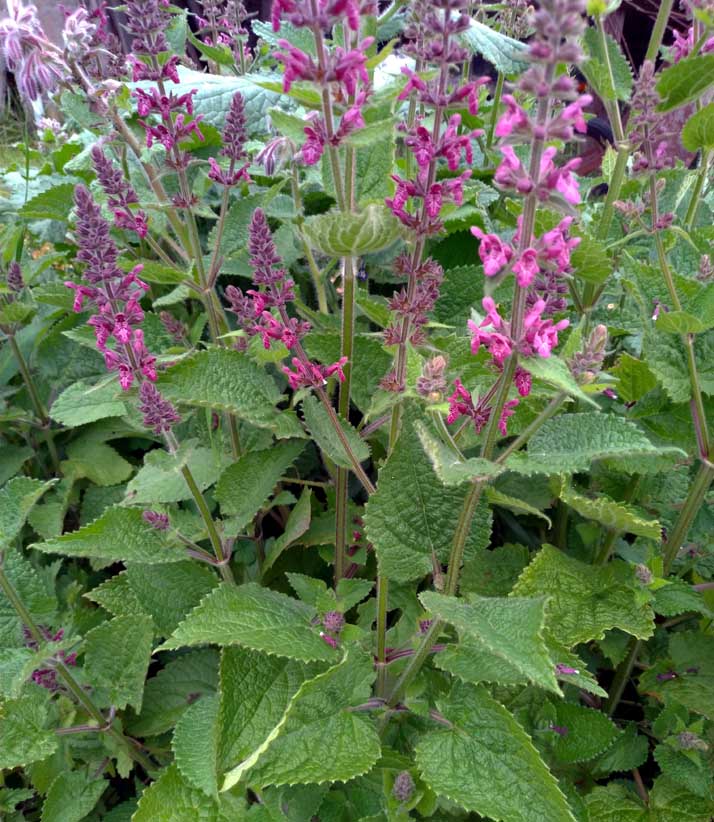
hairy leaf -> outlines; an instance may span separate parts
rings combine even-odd
[[[445,486],[458,486],[478,478],[487,478],[494,477],[503,472],[505,468],[489,460],[481,458],[475,458],[461,459],[450,447],[436,439],[423,424],[417,423],[416,429],[423,448],[431,462],[435,472]]]
[[[620,733],[612,721],[603,713],[587,707],[566,702],[561,702],[556,705],[557,723],[561,733],[556,733],[553,748],[556,759],[562,763],[573,763],[587,761],[601,754],[613,744]]]
[[[50,406],[49,413],[52,419],[68,427],[75,427],[109,417],[122,416],[127,412],[127,407],[120,397],[121,392],[114,378],[109,381],[105,380],[93,385],[80,380],[67,387]]]
[[[46,727],[48,719],[48,692],[36,685],[28,685],[20,697],[0,702],[0,738],[3,742],[0,746],[0,769],[10,769],[40,761],[51,755],[57,748],[57,736],[53,730]]]
[[[303,226],[303,231],[312,246],[321,252],[333,256],[358,256],[379,251],[391,245],[399,238],[401,232],[399,220],[383,204],[369,204],[359,214],[345,214],[341,212],[329,212],[308,217]]]
[[[20,532],[29,513],[39,499],[56,481],[45,482],[27,477],[16,477],[8,482],[0,491],[0,545],[6,545],[12,542]]]
[[[714,54],[707,54],[684,59],[664,69],[660,74],[657,90],[662,101],[658,105],[658,111],[668,111],[683,105],[699,97],[704,90],[714,83]]]
[[[42,812],[42,822],[79,822],[87,816],[95,806],[108,784],[104,779],[93,779],[79,771],[64,771],[52,783],[47,793]]]
[[[50,580],[35,569],[29,560],[18,551],[10,550],[3,553],[3,571],[24,605],[38,623],[51,622],[57,609],[57,602],[54,587]],[[14,608],[3,593],[0,597],[0,646],[7,647],[23,646],[25,642],[21,622]]]
[[[709,103],[690,117],[683,129],[681,137],[682,143],[687,150],[691,152],[695,152],[701,150],[709,150],[714,148],[714,103]]]
[[[499,72],[508,75],[522,71],[527,64],[526,59],[527,49],[524,44],[472,18],[469,22],[469,28],[461,37],[463,44],[474,54],[479,54],[496,67]]]
[[[304,398],[302,408],[306,423],[315,441],[320,449],[339,466],[346,468],[352,467],[352,463],[343,444],[330,421],[327,411],[318,399],[311,395]],[[347,421],[338,416],[339,423],[351,450],[360,463],[370,458],[370,452],[368,444]]]
[[[192,786],[202,791],[206,794],[218,798],[217,768],[218,720],[219,699],[215,693],[192,703],[179,719],[175,727],[172,744],[175,760],[182,777]]]
[[[567,505],[572,508],[585,518],[594,520],[609,528],[621,533],[632,533],[656,541],[661,539],[662,527],[660,523],[655,520],[644,519],[642,515],[629,505],[617,502],[603,495],[599,495],[596,499],[591,499],[576,492],[570,485],[563,483],[560,492],[560,498]]]

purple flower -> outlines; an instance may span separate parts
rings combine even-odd
[[[311,362],[303,361],[297,358],[292,358],[293,371],[286,366],[281,369],[286,375],[291,388],[296,391],[301,388],[318,387],[323,386],[329,377],[336,376],[340,382],[344,382],[344,377],[343,369],[347,362],[347,357],[342,357],[337,362],[326,366]]]
[[[223,142],[222,155],[237,163],[246,157],[244,146],[247,139],[245,101],[241,93],[237,91],[232,98],[230,107],[227,115],[222,136]]]
[[[555,672],[560,676],[575,675],[579,675],[579,670],[573,667],[563,663],[557,663],[555,666]]]
[[[105,155],[100,146],[96,145],[91,152],[92,162],[98,179],[108,198],[108,203],[114,214],[114,222],[117,227],[133,230],[142,238],[146,236],[148,229],[146,214],[142,211],[132,212],[130,205],[138,203],[138,198],[135,191],[125,179],[123,173]]]
[[[132,50],[135,54],[155,56],[170,50],[165,34],[172,18],[167,10],[169,3],[165,0],[125,0],[127,22],[126,27],[133,37],[131,45]]]
[[[147,510],[142,513],[143,520],[153,528],[160,531],[168,530],[169,526],[169,519],[168,515],[155,511]]]
[[[144,426],[152,430],[157,434],[164,434],[171,430],[174,425],[180,421],[180,416],[172,404],[164,398],[153,383],[145,381],[139,387],[139,402],[138,409],[142,413]]]
[[[340,633],[345,623],[344,615],[338,611],[328,611],[323,617],[323,625],[325,629],[334,633]]]
[[[480,240],[479,251],[479,255],[484,267],[484,274],[487,276],[493,276],[499,273],[510,261],[514,254],[513,248],[509,244],[502,241],[498,235],[492,233],[488,234],[484,233],[479,227],[475,226],[470,229],[472,234]]]
[[[20,264],[16,261],[13,260],[8,266],[7,275],[7,285],[12,292],[19,293],[24,287],[24,281]]]
[[[569,731],[568,727],[563,726],[559,726],[552,723],[549,727],[550,730],[562,737],[568,736]]]
[[[415,786],[413,779],[409,771],[401,771],[395,778],[392,789],[392,794],[394,798],[401,802],[408,802],[414,794]]]

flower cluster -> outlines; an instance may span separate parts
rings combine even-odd
[[[174,152],[170,163],[176,168],[185,168],[189,161],[189,154],[178,151],[178,143],[189,139],[194,132],[200,141],[204,140],[199,125],[202,115],[193,117],[193,96],[198,91],[194,89],[184,94],[176,95],[172,92],[163,95],[156,86],[147,91],[140,88],[133,92],[137,100],[137,111],[140,117],[145,118],[157,113],[160,122],[151,124],[145,119],[139,119],[140,125],[145,129],[147,147],[151,148],[155,141],[163,145],[167,152]],[[192,118],[187,122],[186,115]]]
[[[75,204],[77,213],[76,236],[78,247],[77,260],[85,264],[83,283],[79,284],[69,281],[64,284],[75,291],[74,310],[80,312],[86,299],[95,311],[88,321],[94,330],[97,347],[104,357],[107,368],[111,371],[118,371],[121,388],[128,391],[136,381],[141,384],[140,399],[145,425],[158,433],[168,430],[178,419],[178,414],[153,386],[145,388],[145,380],[153,382],[157,379],[156,358],[147,349],[141,327],[144,317],[140,301],[148,287],[139,277],[141,266],[137,266],[129,273],[124,272],[117,266],[118,251],[110,235],[110,227],[87,189],[80,185],[75,189]]]
[[[479,434],[489,420],[492,412],[492,404],[493,396],[489,393],[483,397],[479,397],[475,403],[470,392],[465,388],[460,380],[456,378],[454,382],[455,392],[448,398],[449,406],[449,412],[447,418],[448,424],[452,424],[463,416],[473,420],[475,430]],[[507,433],[507,420],[513,413],[518,401],[514,399],[506,402],[501,412],[498,425],[500,431],[504,437]]]
[[[248,33],[243,24],[248,15],[244,5],[240,0],[202,0],[202,16],[197,17],[198,27],[197,36],[201,37],[208,45],[217,46],[224,45],[229,47],[238,61],[240,60],[240,47],[244,46]]]
[[[136,232],[140,238],[145,237],[148,231],[147,218],[145,212],[139,210],[135,212],[129,206],[139,203],[138,196],[130,184],[126,181],[122,172],[104,153],[100,145],[95,145],[90,153],[97,178],[108,198],[108,204],[114,215],[114,224],[118,227]]]
[[[215,158],[209,158],[210,171],[209,178],[225,186],[233,186],[241,181],[250,182],[250,178],[247,171],[249,163],[243,162],[248,158],[244,147],[247,137],[245,107],[245,101],[240,92],[236,92],[231,101],[229,111],[226,117],[222,138],[223,144],[221,154],[229,159],[229,167],[227,171],[222,169]]]
[[[325,366],[309,361],[301,344],[301,340],[311,328],[309,323],[288,316],[286,305],[295,299],[294,282],[289,277],[275,246],[264,212],[260,209],[256,209],[250,222],[248,247],[253,275],[253,282],[257,289],[250,289],[244,294],[241,289],[231,285],[226,288],[226,296],[229,302],[229,310],[236,316],[241,327],[248,337],[260,336],[266,349],[270,348],[273,341],[278,341],[297,354],[292,359],[294,371],[287,367],[282,367],[292,389],[322,386],[330,376],[337,376],[340,381],[344,380],[343,368],[347,361],[344,357],[335,363]],[[243,337],[238,345],[244,348],[248,343]],[[271,310],[276,310],[276,317]]]
[[[67,653],[63,650],[59,650],[48,662],[46,667],[35,669],[31,675],[31,680],[37,685],[53,692],[58,690],[59,686],[56,671],[51,661],[60,661],[66,665],[76,666],[77,652]],[[61,642],[64,637],[64,630],[60,629],[54,635],[47,627],[40,625],[39,629],[46,642],[54,643]],[[23,631],[26,647],[35,651],[39,651],[39,645],[29,630],[23,625]]]
[[[163,81],[168,80],[178,83],[179,79],[177,70],[178,56],[173,54],[165,60],[160,60],[159,56],[169,51],[169,46],[165,33],[171,21],[168,9],[169,0],[126,0],[126,26],[133,38],[131,44],[132,51],[131,60],[133,68],[133,80]]]

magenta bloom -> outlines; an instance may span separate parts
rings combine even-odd
[[[497,274],[510,262],[514,255],[514,251],[510,245],[501,240],[499,236],[495,234],[485,234],[477,225],[470,228],[471,233],[481,241],[479,247],[479,255],[484,267],[484,274],[487,276],[493,276]]]
[[[530,119],[526,113],[518,104],[512,95],[508,94],[502,97],[503,102],[507,105],[507,111],[500,117],[495,129],[495,135],[499,137],[507,137],[514,133],[527,135],[530,133],[531,125]]]
[[[513,271],[516,277],[518,284],[522,287],[528,287],[531,283],[539,271],[537,256],[537,251],[533,248],[526,248],[520,255],[518,259],[513,266]]]
[[[525,339],[521,347],[526,357],[534,353],[543,358],[548,358],[553,350],[558,344],[558,332],[569,326],[569,322],[566,318],[554,324],[551,319],[542,320],[542,315],[545,308],[545,301],[539,299],[526,315],[524,325],[526,330]]]

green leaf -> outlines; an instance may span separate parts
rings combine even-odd
[[[643,351],[648,368],[654,375],[673,403],[685,403],[691,398],[691,386],[688,376],[686,354],[680,339],[649,330],[644,333],[643,344]]]
[[[351,468],[353,464],[349,457],[330,420],[329,414],[320,401],[312,395],[307,395],[302,402],[302,410],[306,424],[319,448],[335,463],[344,468]],[[337,415],[339,423],[351,450],[359,462],[363,462],[369,459],[370,453],[369,445],[348,422]]]
[[[683,105],[698,98],[708,87],[714,83],[714,54],[707,54],[684,59],[677,63],[666,68],[661,72],[657,88],[661,101],[658,106],[659,111],[668,111]]]
[[[176,268],[164,264],[155,260],[145,259],[136,260],[132,259],[124,268],[128,271],[138,264],[143,265],[140,276],[143,281],[165,285],[176,285],[185,282],[188,278],[187,274]]]
[[[28,446],[13,445],[3,441],[0,444],[0,486],[3,485],[17,473],[19,472],[23,465],[35,452]]]
[[[587,761],[601,754],[610,747],[621,733],[610,719],[600,711],[567,702],[561,702],[556,705],[557,723],[564,733],[556,733],[553,745],[553,752],[558,762],[569,764]]]
[[[202,598],[216,587],[218,580],[217,576],[208,566],[192,561],[184,561],[165,566],[145,565],[129,565],[125,573],[131,591],[143,610],[151,616],[160,634],[169,637],[191,609],[198,605]]]
[[[479,658],[491,656],[503,661],[520,676],[520,681],[529,682],[559,694],[560,690],[554,674],[554,669],[542,635],[544,620],[545,599],[510,599],[469,595],[465,601],[428,591],[419,595],[420,601],[429,612],[457,628],[464,647],[460,644],[451,650],[450,658],[469,657],[473,654]],[[439,658],[438,665],[448,670],[452,669]]]
[[[87,478],[97,486],[108,486],[117,485],[125,481],[134,472],[134,466],[121,456],[116,450],[106,443],[91,437],[80,437],[69,444],[66,449],[69,460],[63,463],[64,474],[70,474],[77,478]]]
[[[288,428],[287,435],[295,435],[295,419],[289,427],[290,417],[274,407],[282,397],[276,385],[268,373],[257,365],[245,354],[231,349],[219,348],[210,348],[182,361],[170,369],[160,378],[158,386],[168,400],[192,406],[208,407],[229,412],[261,428],[269,428],[281,432]]]
[[[73,198],[75,187],[74,183],[68,182],[51,188],[36,195],[18,210],[19,216],[29,220],[42,220],[46,219],[62,221],[66,221],[73,206]]]
[[[141,510],[118,507],[110,507],[98,520],[75,531],[41,543],[36,543],[30,546],[42,552],[77,557],[89,557],[114,562],[122,561],[155,564],[180,561],[186,558],[183,551],[169,546],[163,533],[154,529],[143,521]]]
[[[484,24],[471,18],[469,29],[461,35],[461,42],[474,54],[482,55],[486,60],[494,65],[498,71],[506,75],[516,74],[524,70],[527,65],[527,47],[524,43],[507,36]]]
[[[460,581],[460,590],[464,593],[474,593],[483,596],[505,596],[511,591],[519,576],[528,563],[530,558],[529,550],[524,545],[507,544],[498,547],[493,550],[483,550],[478,552],[464,564]]]
[[[139,716],[129,722],[130,733],[140,736],[152,736],[164,733],[172,728],[190,704],[197,699],[216,692],[218,681],[218,653],[213,649],[200,649],[187,652],[171,661],[153,677],[147,680],[144,691],[142,709]]]
[[[378,560],[379,573],[397,582],[407,582],[421,578],[433,569],[432,554],[445,563],[450,553],[454,527],[458,520],[467,491],[461,488],[445,488],[434,472],[414,429],[414,424],[407,411],[404,419],[401,434],[390,456],[381,469],[376,493],[371,496],[365,510],[364,519],[367,539],[374,545]],[[466,544],[466,558],[489,544],[491,531],[491,514],[485,502],[481,502],[477,508]]]
[[[303,224],[303,230],[311,245],[322,253],[335,257],[348,256],[360,256],[385,249],[397,240],[401,234],[400,224],[396,217],[383,204],[368,204],[359,214],[346,214],[334,211],[308,217]]]
[[[584,392],[573,376],[566,363],[555,354],[547,358],[535,357],[529,358],[523,362],[524,367],[536,378],[555,387],[573,397],[597,408],[597,403],[588,395]]]
[[[109,783],[103,779],[92,779],[86,774],[80,771],[64,771],[52,783],[47,793],[42,812],[42,822],[79,822],[91,812]]]
[[[648,738],[643,734],[638,734],[636,723],[629,723],[622,734],[615,739],[614,743],[594,762],[594,772],[598,775],[605,775],[615,772],[627,772],[642,765],[647,761],[649,754],[649,747]]]
[[[335,660],[336,652],[321,639],[318,629],[312,625],[313,609],[290,597],[252,583],[236,587],[221,585],[205,598],[186,618],[160,649],[165,650],[210,643],[222,646],[239,645],[267,653],[304,661]]]
[[[12,542],[20,532],[29,513],[39,499],[57,480],[45,482],[27,477],[16,477],[8,482],[0,491],[0,545],[4,546]]]
[[[611,783],[606,786],[599,786],[586,796],[585,800],[587,807],[589,822],[647,822],[652,818],[635,793],[627,789],[623,784]]]
[[[349,709],[366,701],[371,696],[371,685],[376,676],[371,657],[363,651],[351,650],[338,664],[303,684],[291,700],[285,713],[264,744],[247,760],[226,775],[223,790],[227,790],[239,780],[249,768],[249,782],[261,785],[307,784],[350,780],[369,771],[379,758],[382,747],[372,719]]]
[[[270,569],[278,557],[292,544],[298,540],[309,528],[311,520],[311,506],[312,492],[310,488],[305,488],[298,501],[291,511],[285,526],[284,532],[276,539],[269,551],[263,563],[262,570],[263,575]]]
[[[89,681],[104,697],[104,703],[122,709],[131,704],[139,713],[141,709],[145,678],[151,656],[153,632],[153,625],[150,618],[142,615],[128,615],[114,618],[92,629],[85,637],[85,661],[84,670]]]
[[[696,152],[702,150],[711,150],[714,146],[714,103],[709,103],[691,116],[684,126],[681,137],[683,146],[690,152]]]
[[[99,605],[113,616],[136,615],[149,615],[130,586],[127,571],[125,570],[109,578],[99,586],[82,595]],[[140,566],[145,568],[149,566]]]
[[[486,500],[493,506],[504,508],[518,514],[523,514],[536,517],[547,523],[549,528],[553,527],[550,518],[544,514],[541,510],[526,502],[506,494],[493,487],[486,487],[484,493]]]
[[[426,733],[416,747],[416,760],[425,781],[436,793],[446,797],[465,809],[495,820],[527,822],[573,822],[574,818],[560,789],[527,735],[508,711],[481,687],[456,682],[446,699],[437,702],[439,710],[452,727]]]
[[[560,498],[563,502],[585,518],[593,520],[619,533],[628,533],[633,534],[657,541],[661,540],[662,530],[661,524],[655,520],[644,519],[638,511],[626,504],[617,502],[601,494],[594,500],[577,493],[565,480],[561,485]]]
[[[648,469],[649,459],[660,458],[663,454],[684,455],[680,449],[656,446],[633,424],[617,416],[601,413],[575,413],[562,415],[546,421],[530,440],[525,454],[520,453],[514,454],[506,460],[506,468],[527,475],[538,473],[549,475],[558,473],[569,474],[587,470],[593,460],[607,459],[630,466],[637,466],[634,471]]]
[[[581,70],[594,90],[602,99],[612,101],[620,100],[625,102],[629,101],[632,90],[633,80],[631,67],[619,47],[618,43],[608,34],[604,35],[607,46],[607,56],[605,51],[599,31],[594,27],[588,27],[584,34],[584,45],[588,59],[579,66]],[[608,61],[611,68],[614,81],[613,85],[608,68]]]
[[[127,406],[118,398],[119,392],[116,382],[113,378],[111,381],[103,381],[95,385],[90,385],[80,380],[71,384],[59,395],[50,408],[49,413],[52,419],[68,427],[75,427],[109,417],[122,416],[127,413]]]
[[[653,755],[662,773],[666,778],[690,791],[695,795],[711,799],[712,795],[712,779],[711,768],[708,761],[699,754],[681,749],[678,742],[678,737],[674,736],[654,748]]]
[[[215,497],[220,504],[222,513],[236,518],[236,527],[243,528],[264,505],[273,492],[277,483],[301,453],[305,446],[305,442],[300,440],[288,440],[276,444],[269,449],[247,452],[221,474],[215,489]]]
[[[209,796],[218,797],[217,769],[218,721],[219,700],[216,694],[206,696],[190,705],[177,722],[172,741],[172,747],[176,763],[185,781]]]
[[[618,783],[612,783],[604,787],[596,787],[586,798],[589,822],[708,822],[714,809],[711,801],[694,795],[685,788],[677,785],[664,777],[659,777],[649,793],[649,805],[645,807],[635,792]]]
[[[18,767],[23,767],[51,756],[57,747],[58,738],[53,729],[46,728],[48,717],[48,694],[46,690],[34,685],[30,685],[25,688],[23,695],[17,698],[0,702],[0,738],[3,742],[0,746],[0,769],[12,769]]]
[[[22,648],[0,648],[0,700],[7,698],[15,699],[19,696],[25,683],[29,679],[32,672],[37,665],[37,655],[27,647]]]
[[[475,265],[464,265],[447,269],[441,286],[439,297],[434,308],[433,316],[436,321],[454,327],[465,326],[466,322],[471,316],[471,311],[474,306],[478,306],[483,296],[483,277]]]
[[[660,313],[655,322],[655,326],[657,330],[667,333],[686,334],[692,334],[701,333],[714,325],[714,319],[708,317],[705,322],[687,311],[669,311]]]
[[[53,582],[36,570],[28,559],[17,550],[6,550],[3,557],[3,569],[10,583],[27,609],[38,623],[52,622],[57,608],[57,602]],[[24,640],[21,621],[4,593],[0,598],[0,646],[9,647],[24,647]]]
[[[229,798],[217,802],[199,789],[192,786],[183,779],[177,765],[173,763],[141,794],[137,809],[132,818],[132,822],[187,822],[191,820],[197,822],[235,822],[245,817],[236,815],[235,799]]]
[[[503,472],[505,468],[489,460],[481,458],[474,458],[462,459],[448,446],[434,437],[423,423],[417,422],[416,429],[423,448],[430,460],[436,474],[445,486],[458,486],[478,478],[484,479],[494,477]]]
[[[653,606],[655,613],[670,617],[689,612],[695,612],[708,613],[708,609],[701,593],[693,589],[691,585],[682,580],[670,579],[667,583],[655,591]]]
[[[641,639],[648,639],[654,631],[653,612],[646,598],[641,597],[641,585],[636,581],[633,568],[623,562],[615,561],[604,567],[594,567],[572,558],[550,545],[545,545],[521,575],[513,591],[514,597],[548,595],[546,629],[553,632],[558,641],[568,647],[594,639],[601,639],[607,630],[617,627]]]
[[[176,454],[171,454],[163,449],[156,449],[145,454],[143,466],[127,486],[127,498],[132,504],[149,505],[156,503],[169,503],[192,499],[193,495],[182,473],[184,466],[188,466],[199,489],[203,492],[217,480],[221,472],[221,457],[213,449],[200,446],[197,440],[189,440],[181,444]]]
[[[622,353],[615,367],[610,369],[610,373],[618,379],[616,390],[623,401],[628,403],[637,401],[657,386],[657,380],[644,361],[635,358],[626,353]]]
[[[239,647],[227,647],[222,650],[220,670],[220,701],[218,755],[219,771],[223,773],[234,768],[249,757],[268,737],[281,720],[291,700],[305,681],[318,675],[325,668],[323,663],[305,663],[246,650]]]

